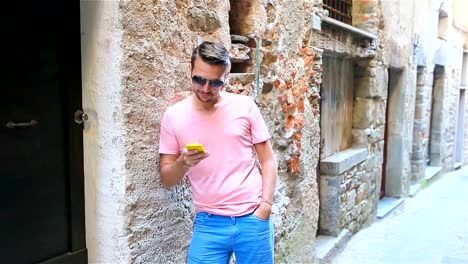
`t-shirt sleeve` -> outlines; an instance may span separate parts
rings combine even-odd
[[[250,99],[250,121],[252,137],[252,143],[255,144],[263,142],[269,139],[270,139],[270,134],[268,130],[268,129],[259,109],[253,100]]]
[[[160,127],[159,149],[159,153],[162,154],[180,154],[180,151],[178,142],[175,134],[171,124],[171,117],[170,112],[166,111],[163,116]]]

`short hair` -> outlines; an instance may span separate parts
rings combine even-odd
[[[191,65],[193,70],[195,59],[199,56],[202,60],[202,61],[210,65],[224,65],[227,70],[231,63],[229,53],[225,47],[221,44],[207,41],[204,41],[194,49],[191,58]]]

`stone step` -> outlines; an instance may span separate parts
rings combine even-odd
[[[416,196],[416,195],[419,191],[420,190],[422,185],[419,183],[412,183],[410,187],[409,196],[412,197]]]
[[[377,218],[381,219],[396,208],[401,204],[402,204],[405,199],[404,198],[390,197],[384,197],[379,201],[377,211]]]
[[[326,264],[331,263],[332,259],[345,248],[352,235],[352,233],[345,228],[337,237],[327,236],[317,236],[316,241],[316,256],[319,264]]]
[[[425,180],[428,181],[439,173],[442,169],[442,167],[434,166],[427,166],[425,172]]]

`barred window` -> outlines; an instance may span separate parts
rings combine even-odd
[[[329,17],[347,24],[352,24],[352,0],[323,0],[323,8],[329,11]]]

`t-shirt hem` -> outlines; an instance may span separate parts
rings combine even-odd
[[[254,141],[252,139],[252,143],[254,144],[257,144],[262,143],[272,138],[270,137],[272,136],[267,136],[269,137],[264,138],[266,139]]]

